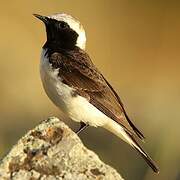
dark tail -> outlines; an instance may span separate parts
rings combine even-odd
[[[133,140],[134,144],[132,144],[132,145],[143,158],[146,162],[152,169],[155,173],[159,173],[159,168],[158,167],[148,154],[142,149],[133,136],[128,133],[127,133],[132,140]]]

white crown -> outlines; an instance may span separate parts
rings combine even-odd
[[[57,13],[59,14],[54,14],[47,17],[54,19],[55,19],[59,21],[63,21],[67,23],[68,23],[69,26],[77,33],[78,33],[79,37],[78,35],[77,43],[76,45],[82,49],[85,49],[86,42],[86,38],[85,31],[83,27],[79,21],[73,17],[64,13]]]

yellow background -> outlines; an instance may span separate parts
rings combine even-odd
[[[155,175],[151,170],[132,148],[108,132],[99,128],[91,128],[79,135],[86,146],[93,150],[107,163],[111,165],[119,171],[125,179],[132,180],[173,180],[180,179],[180,77],[180,1],[146,0],[91,0],[87,1],[79,0],[33,0],[29,1],[25,0],[16,0],[12,1],[2,1],[0,8],[0,150],[1,158],[25,132],[35,126],[42,120],[50,116],[62,117],[61,113],[50,101],[46,95],[42,87],[39,75],[39,59],[42,45],[45,41],[45,30],[42,24],[31,15],[37,13],[44,15],[60,12],[65,12],[74,16],[80,20],[86,29],[87,37],[87,50],[93,61],[103,73],[115,88],[121,97],[130,116],[138,127],[143,131],[146,137],[146,143],[142,145],[160,167],[160,175]],[[78,126],[66,118],[65,122],[75,130]]]

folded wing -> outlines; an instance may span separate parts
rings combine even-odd
[[[63,51],[55,52],[50,55],[50,62],[53,68],[59,68],[59,75],[62,81],[66,84],[74,88],[76,93],[84,97],[92,104],[110,118],[115,121],[123,127],[129,134],[134,135],[136,134],[140,139],[144,138],[143,134],[140,132],[130,120],[119,97],[113,88],[98,70],[94,65],[89,57],[86,52],[76,47],[74,50],[64,53]]]

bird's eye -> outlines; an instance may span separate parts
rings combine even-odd
[[[63,29],[68,27],[68,26],[65,22],[61,22],[59,25],[61,29],[62,28]]]

